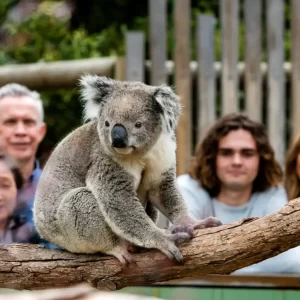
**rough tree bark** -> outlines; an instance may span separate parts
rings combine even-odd
[[[267,259],[296,246],[300,245],[300,198],[290,201],[287,205],[277,212],[262,218],[256,218],[246,219],[216,228],[212,228],[198,231],[195,238],[191,241],[180,246],[185,260],[184,265],[177,265],[157,250],[148,250],[135,255],[136,263],[125,268],[113,257],[97,255],[75,255],[65,251],[44,249],[40,246],[30,245],[0,245],[0,287],[19,289],[42,289],[52,287],[65,287],[85,282],[99,289],[117,290],[127,286],[146,284],[210,274],[229,274],[236,270]]]

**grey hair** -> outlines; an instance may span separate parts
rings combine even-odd
[[[11,84],[7,84],[0,88],[0,101],[5,97],[9,96],[14,97],[28,97],[34,100],[36,103],[40,119],[41,124],[44,120],[44,112],[43,103],[41,99],[40,95],[38,92],[29,90],[28,88],[22,85],[15,83],[9,83]]]

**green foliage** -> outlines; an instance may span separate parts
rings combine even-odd
[[[83,28],[81,28],[71,31],[68,25],[63,22],[58,22],[56,18],[50,16],[37,14],[35,13],[26,21],[18,25],[14,24],[10,24],[6,27],[10,32],[15,43],[14,46],[9,46],[0,51],[7,61],[3,61],[0,63],[25,63],[41,61],[71,60],[92,57],[107,56],[115,54],[122,54],[124,50],[124,44],[119,42],[122,38],[122,33],[116,27],[110,27],[98,34],[90,34]]]
[[[12,5],[18,1],[12,0],[1,0],[0,5],[0,24],[1,24],[5,21],[6,15],[7,12]]]

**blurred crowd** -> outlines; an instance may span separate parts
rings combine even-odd
[[[215,216],[225,224],[249,217],[263,217],[279,210],[290,201],[300,196],[300,134],[291,144],[283,167],[276,161],[274,150],[271,145],[265,127],[262,123],[252,120],[245,113],[232,113],[219,118],[208,130],[206,134],[199,142],[196,147],[187,173],[179,176],[177,180],[178,188],[188,206],[191,215],[197,219],[203,219],[210,216]],[[43,103],[38,93],[18,84],[12,83],[0,88],[0,243],[26,243],[41,244],[48,248],[56,248],[56,246],[41,238],[35,229],[32,211],[36,187],[42,172],[37,155],[38,148],[45,136],[47,127],[44,121],[44,114]],[[261,273],[300,273],[300,247],[296,247],[262,262],[237,271],[236,273],[256,274]]]

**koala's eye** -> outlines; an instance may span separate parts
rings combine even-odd
[[[105,126],[107,127],[111,126],[110,125],[108,121],[105,121]]]
[[[142,124],[141,122],[137,122],[135,125],[136,128],[141,128]]]

